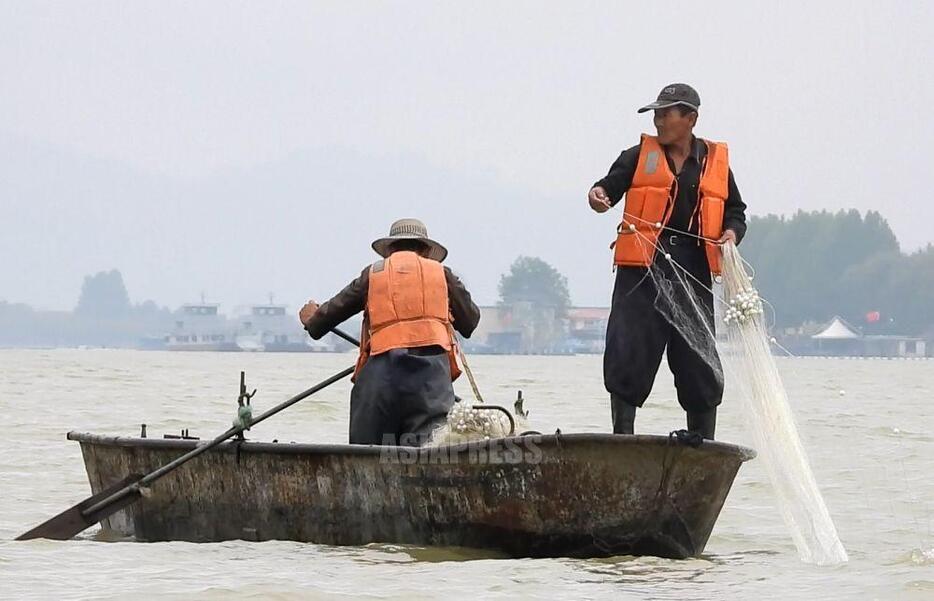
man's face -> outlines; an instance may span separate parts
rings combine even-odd
[[[689,111],[682,115],[680,107],[675,106],[654,110],[654,124],[656,128],[658,140],[661,145],[666,145],[690,136],[696,121],[697,114]]]

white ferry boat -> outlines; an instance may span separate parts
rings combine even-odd
[[[229,324],[224,316],[218,313],[219,304],[203,303],[196,304],[185,304],[176,313],[175,328],[164,337],[166,350],[205,351],[237,351],[242,350],[237,346],[235,328]]]

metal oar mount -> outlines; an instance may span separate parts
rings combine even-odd
[[[156,470],[137,479],[132,476],[90,497],[16,538],[16,540],[27,540],[37,538],[46,538],[60,540],[67,540],[137,500],[140,496],[145,495],[150,485],[160,478],[193,459],[233,437],[241,434],[246,429],[271,417],[328,386],[352,374],[355,367],[349,367],[250,420],[249,423],[236,425],[207,443],[198,447]],[[354,342],[353,338],[335,328],[333,332],[347,340]]]

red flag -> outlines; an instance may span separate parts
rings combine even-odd
[[[880,321],[881,315],[879,311],[871,311],[866,314],[865,318],[867,323],[875,323]]]

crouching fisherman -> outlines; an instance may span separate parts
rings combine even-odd
[[[455,400],[452,382],[459,376],[454,330],[468,338],[479,324],[480,312],[464,285],[442,262],[448,250],[429,237],[425,225],[417,219],[402,219],[392,224],[389,235],[373,242],[372,247],[383,259],[364,269],[361,275],[330,300],[319,306],[311,300],[300,310],[299,316],[311,338],[318,339],[359,311],[364,311],[360,353],[353,379],[350,409],[350,444],[420,445],[427,441],[433,429],[444,421]]]

